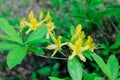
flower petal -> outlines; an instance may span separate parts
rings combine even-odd
[[[32,29],[30,27],[26,32],[25,34],[27,35]]]
[[[71,43],[68,43],[68,46],[73,50],[75,50],[75,46]]]
[[[26,26],[25,21],[26,23],[25,18],[22,18],[20,21],[20,31],[22,31]]]
[[[80,51],[81,45],[82,47],[82,42],[83,42],[81,38],[79,38],[75,43],[75,45],[76,51]]]
[[[84,31],[82,31],[80,35],[80,36],[82,39],[86,37],[84,33]]]
[[[57,49],[56,48],[51,56],[52,57],[57,53]]]
[[[85,51],[85,50],[89,49],[89,46],[87,45],[85,46],[80,48],[81,52]]]
[[[76,31],[77,34],[81,33],[82,28],[80,23],[78,26],[77,24]]]
[[[31,18],[30,20],[31,26],[30,26],[32,30],[36,30],[37,26],[37,22],[36,18]]]
[[[67,45],[67,43],[62,43],[61,46]]]
[[[84,54],[78,54],[78,55],[83,62],[86,62],[86,58],[82,55]]]
[[[58,37],[55,43],[56,43],[58,50],[59,50],[63,49],[61,47],[61,40],[62,36],[58,36]]]
[[[46,48],[50,50],[56,49],[57,47],[57,45],[55,44],[50,44],[52,45],[48,45]]]
[[[40,11],[39,20],[42,20],[43,18],[43,11]]]
[[[48,11],[46,16],[45,19],[46,20],[51,20],[50,12]]]
[[[77,54],[73,51],[72,55],[70,57],[69,55],[69,60],[73,59]]]
[[[51,32],[49,32],[51,38],[54,42],[55,43],[56,43],[56,39],[54,34]]]
[[[29,20],[32,18],[34,18],[34,14],[33,10],[31,10],[28,16]]]
[[[46,34],[46,39],[49,39],[49,33]]]

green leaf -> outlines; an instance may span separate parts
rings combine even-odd
[[[0,39],[8,40],[12,41],[12,39],[8,36],[7,36],[0,34]]]
[[[45,27],[40,27],[40,28],[36,30],[32,33],[31,34],[28,38],[26,42],[27,43],[37,43],[37,41],[41,41],[41,38],[42,40],[45,36],[47,32],[47,28]]]
[[[37,39],[30,42],[29,45],[33,45],[32,44],[36,45],[40,45],[45,43],[49,40],[47,39],[41,38],[43,39]]]
[[[105,63],[101,57],[95,54],[91,54],[94,60],[98,65],[103,72],[104,72],[111,80],[112,76],[108,67]]]
[[[7,62],[8,66],[11,70],[13,68],[18,64],[20,64],[27,54],[26,52],[26,48],[22,47],[18,47],[20,48],[16,48],[9,52],[9,54],[7,56]]]
[[[85,75],[83,80],[91,80],[95,78],[96,75],[97,77],[97,74],[95,73],[89,73],[91,74],[87,74],[86,77]]]
[[[33,52],[38,55],[44,55],[44,51],[40,48],[36,47],[29,47],[29,50]]]
[[[32,72],[31,76],[31,80],[38,80],[37,77],[37,76],[36,72]]]
[[[120,8],[120,5],[118,4],[109,4],[105,7],[108,8]]]
[[[68,71],[73,80],[82,80],[82,68],[80,62],[79,63],[78,59],[74,58],[72,60],[68,60]]]
[[[111,9],[108,9],[104,10],[100,12],[99,12],[98,16],[103,17],[105,17],[113,15],[113,10]]]
[[[120,35],[118,34],[116,34],[115,37],[116,41],[120,41]],[[120,25],[120,24],[119,23],[119,25]]]
[[[59,70],[52,70],[51,75],[51,76],[56,77],[60,76],[59,75]]]
[[[84,56],[87,57],[90,61],[94,61],[93,60],[91,56],[92,52],[90,50],[86,50],[85,52],[84,50]]]
[[[120,41],[115,41],[117,42],[110,46],[111,51],[113,49],[115,49],[119,48],[120,44]]]
[[[52,77],[56,77],[59,76],[59,69],[58,71],[60,64],[59,63],[55,63],[52,68],[51,75]]]
[[[0,18],[0,30],[1,28],[3,32],[4,31],[7,35],[11,37],[12,40],[21,44],[23,44],[22,40],[17,34],[15,30],[4,18]]]
[[[43,67],[41,69],[37,70],[38,73],[42,75],[49,75],[51,71],[51,67],[50,66],[47,66]]]
[[[66,79],[62,79],[54,77],[49,77],[50,80],[64,80]]]
[[[95,77],[94,80],[104,80],[104,78],[100,77]]]
[[[20,45],[15,43],[9,42],[0,42],[0,50],[10,50],[15,48],[20,47]]]
[[[72,25],[70,29],[71,36],[72,35],[76,34],[75,33],[75,27]]]
[[[68,77],[64,77],[66,78],[63,78],[63,80],[72,80],[72,79]]]
[[[120,80],[120,78],[116,79],[119,80]]]
[[[103,0],[90,0],[89,7],[94,8],[94,7],[98,7],[99,8],[103,6]]]
[[[54,70],[58,70],[60,66],[60,64],[59,63],[55,63],[52,68]]]
[[[112,76],[112,80],[116,79],[119,68],[119,64],[117,58],[113,55],[111,55],[107,62],[107,66],[108,66],[111,72]]]

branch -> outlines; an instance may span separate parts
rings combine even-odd
[[[88,72],[83,69],[81,70],[86,74],[88,74]]]
[[[67,61],[68,59],[69,58],[64,58],[54,57],[50,57],[42,55],[37,54],[33,53],[36,55],[40,57],[41,57],[49,59],[54,59],[59,60],[63,60]]]
[[[100,28],[97,26],[98,30],[109,38],[113,38],[110,36],[106,33]]]
[[[118,34],[120,34],[120,32],[118,28],[116,26],[110,18],[109,20],[111,24]]]

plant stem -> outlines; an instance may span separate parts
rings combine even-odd
[[[54,57],[50,57],[42,55],[37,54],[33,53],[36,55],[44,58],[50,59],[63,60],[67,61],[68,59],[69,58],[64,58]]]
[[[83,68],[82,71],[86,74],[88,74],[88,72],[86,72]]]
[[[120,32],[118,28],[116,26],[110,18],[109,20],[111,24],[118,34],[120,34]]]
[[[113,38],[110,36],[106,33],[100,28],[97,26],[98,30],[109,38]]]

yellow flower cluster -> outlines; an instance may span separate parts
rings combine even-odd
[[[39,27],[43,25],[45,25],[47,27],[48,31],[46,37],[47,38],[49,38],[50,37],[54,43],[55,44],[51,44],[46,47],[46,48],[50,50],[54,50],[53,54],[51,55],[52,57],[58,52],[56,51],[62,50],[62,46],[66,45],[73,51],[69,58],[69,60],[74,58],[75,56],[79,56],[80,59],[84,62],[86,62],[86,59],[83,54],[85,50],[89,50],[93,52],[95,47],[95,43],[94,45],[93,40],[91,36],[88,36],[87,39],[85,39],[86,35],[85,35],[83,30],[82,32],[82,26],[79,24],[76,28],[75,32],[72,32],[71,34],[72,36],[70,42],[61,43],[61,40],[62,36],[58,36],[57,39],[54,32],[54,29],[55,27],[49,12],[47,14],[45,18],[43,18],[43,13],[41,10],[39,17],[39,19],[37,20],[34,15],[33,11],[30,11],[29,15],[28,16],[29,22],[24,19],[26,18],[22,18],[20,22],[21,30],[23,30],[27,25],[29,28],[26,32],[27,35],[31,30],[35,30]]]
[[[34,12],[31,10],[28,16],[28,20],[30,21],[26,21],[25,17],[24,19],[23,17],[20,22],[21,31],[26,27],[28,26],[29,28],[26,32],[27,35],[30,31],[35,30],[39,27],[43,25],[47,26],[48,27],[48,31],[51,32],[52,32],[55,27],[53,22],[52,21],[51,17],[49,12],[47,12],[47,16],[46,14],[45,19],[43,13],[41,10],[38,21],[37,19],[34,15]],[[48,32],[46,37],[49,38],[49,34]]]
[[[76,33],[75,31],[72,35],[71,42],[68,43],[68,46],[73,50],[72,55],[68,58],[71,59],[77,55],[78,55],[83,62],[86,62],[86,58],[84,57],[83,52],[86,50],[91,50],[93,53],[95,46],[93,42],[93,40],[91,36],[88,36],[86,41],[84,41],[85,39],[85,35],[83,30],[82,32],[82,28],[80,24],[76,27]]]
[[[85,50],[89,50],[93,52],[95,47],[95,43],[94,45],[93,40],[91,36],[88,36],[86,41],[84,31],[82,31],[82,28],[80,24],[76,27],[76,31],[72,34],[71,41],[69,42],[61,43],[61,38],[63,37],[59,36],[58,36],[57,40],[54,35],[51,33],[50,34],[50,35],[52,39],[55,44],[50,44],[52,45],[47,46],[47,49],[51,50],[55,49],[55,50],[52,55],[52,57],[55,55],[58,50],[62,50],[62,48],[61,47],[65,45],[69,45],[67,46],[70,47],[72,51],[73,51],[71,56],[68,58],[70,59],[68,60],[73,59],[77,54],[83,62],[86,62],[86,59],[83,54]]]

